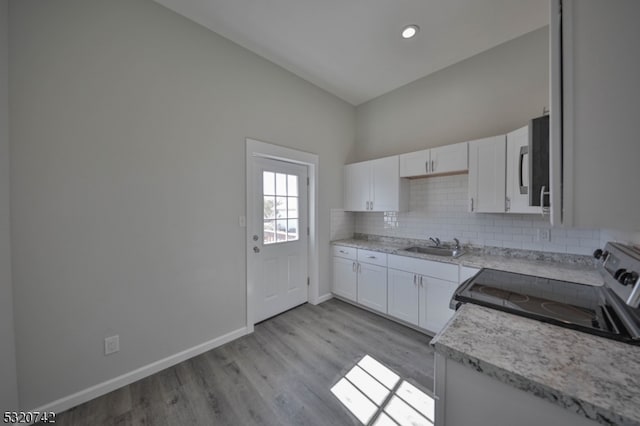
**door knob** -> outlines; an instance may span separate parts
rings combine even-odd
[[[254,245],[253,250],[255,253],[259,253],[260,251],[260,250],[256,245],[255,247]]]
[[[253,241],[258,241],[259,237],[258,235],[253,235]]]

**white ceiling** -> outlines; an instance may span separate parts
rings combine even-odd
[[[354,105],[360,104],[424,76],[548,24],[548,0],[154,0],[159,3],[258,54]],[[422,29],[414,39],[404,40],[400,37],[401,29],[408,24],[417,24]]]

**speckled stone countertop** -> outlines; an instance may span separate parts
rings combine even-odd
[[[470,267],[497,269],[512,272],[538,276],[546,278],[580,283],[591,285],[602,285],[603,281],[601,276],[597,271],[591,258],[587,256],[582,256],[536,252],[527,252],[520,250],[494,249],[473,249],[465,248],[466,253],[458,258],[454,258],[409,252],[402,249],[414,245],[429,245],[423,240],[405,240],[389,238],[377,239],[367,239],[358,238],[333,241],[332,244],[376,251],[385,253],[436,261],[457,264]]]
[[[437,352],[500,381],[538,396],[585,417],[606,425],[640,425],[640,347],[595,336],[472,304],[464,304],[445,327],[431,342]]]

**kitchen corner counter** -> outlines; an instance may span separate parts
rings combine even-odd
[[[606,425],[640,425],[640,347],[595,336],[472,304],[464,304],[445,327],[431,342],[438,353],[504,383],[530,393],[585,417]]]
[[[489,268],[559,280],[599,286],[603,284],[602,277],[594,267],[579,263],[572,263],[564,261],[566,256],[549,254],[547,255],[558,259],[537,260],[534,255],[530,258],[518,258],[482,252],[481,250],[473,250],[457,258],[415,253],[402,250],[412,244],[408,242],[386,241],[376,241],[361,239],[344,239],[331,242],[334,245],[338,245],[381,252],[391,254],[417,258],[477,268]]]

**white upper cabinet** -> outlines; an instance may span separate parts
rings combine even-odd
[[[429,172],[430,160],[430,149],[423,150],[400,155],[400,177],[426,176]]]
[[[454,144],[400,155],[400,177],[413,177],[462,172],[468,170],[468,147],[466,142]]]
[[[466,142],[443,146],[431,149],[430,152],[431,169],[430,174],[439,174],[461,172],[468,170],[468,143]]]
[[[397,211],[406,211],[408,207],[408,183],[399,177],[399,156],[392,156],[379,159],[346,165],[344,169],[345,186],[344,201],[345,210],[352,211],[368,211],[372,212]]]
[[[610,227],[626,231],[640,231],[638,184],[640,180],[640,151],[638,102],[640,98],[640,49],[638,45],[640,38],[640,0],[603,1],[599,0],[562,0],[562,9],[559,0],[553,0],[551,6],[551,118],[550,154],[551,158],[551,220],[554,225],[597,228]]]
[[[469,142],[469,211],[479,213],[502,213],[506,211],[505,193],[506,189],[506,174],[505,170],[506,158],[506,136],[502,135]]]
[[[530,126],[528,125],[507,134],[506,175],[506,204],[508,213],[542,213],[542,207],[529,206],[529,192],[531,189],[529,182],[530,178],[529,169],[529,148]]]

